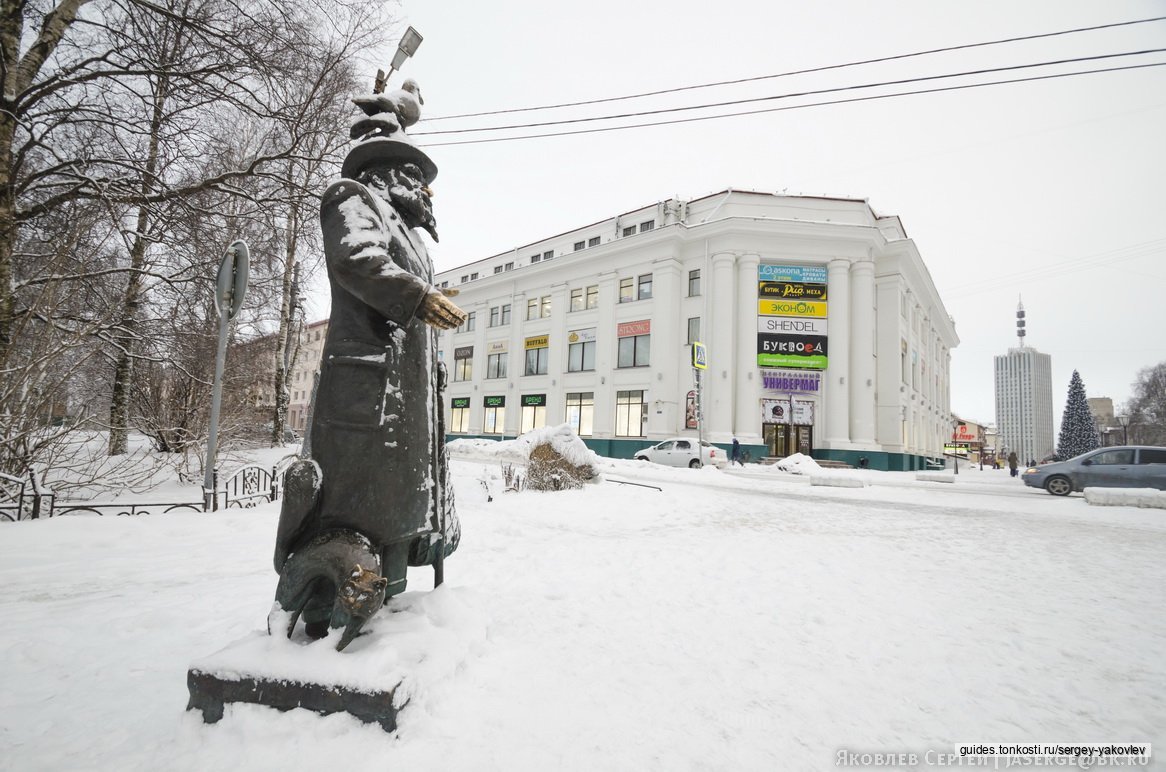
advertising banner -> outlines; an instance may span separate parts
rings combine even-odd
[[[804,335],[827,335],[828,322],[827,318],[806,317],[790,317],[758,316],[758,332],[765,333],[797,334]]]
[[[827,284],[827,269],[823,266],[793,266],[761,264],[758,268],[759,281],[779,281],[801,283],[808,283]]]
[[[487,343],[487,354],[493,354],[506,353],[508,350],[508,340],[501,340]]]
[[[823,336],[804,336],[769,334],[758,334],[757,351],[757,363],[763,367],[783,367],[817,369],[827,369],[827,338]]]
[[[811,300],[827,300],[827,284],[812,284],[788,282],[759,281],[759,298],[789,298]]]
[[[814,421],[814,402],[806,400],[794,400],[792,407],[792,423],[795,425],[813,425]]]
[[[528,395],[522,395],[521,400],[522,406],[546,406],[546,394],[530,394]]]
[[[505,396],[485,396],[483,403],[485,407],[505,407]]]
[[[597,338],[596,333],[597,327],[588,328],[568,331],[567,339],[569,344],[573,344],[583,342],[594,342]]]
[[[533,336],[525,339],[525,349],[532,349],[545,348],[549,346],[549,335],[541,335],[539,336]]]
[[[621,323],[617,326],[617,337],[625,337],[650,334],[651,324],[651,320],[644,320],[640,321]]]
[[[685,429],[694,429],[698,428],[697,407],[697,394],[695,390],[690,390],[687,394],[686,400],[685,421]]]
[[[470,398],[466,397],[460,398],[451,398],[451,407],[456,409],[459,408],[470,408]]]
[[[760,299],[758,303],[758,314],[764,316],[809,317],[827,317],[827,303],[820,301],[812,301],[788,299]]]
[[[761,402],[763,423],[774,423],[785,424],[789,422],[790,410],[790,400],[772,399],[763,399]]]
[[[461,347],[454,348],[454,360],[472,359],[473,355],[473,346],[465,346]]]
[[[807,393],[816,394],[821,392],[822,373],[816,371],[794,370],[761,370],[762,390],[789,393]]]

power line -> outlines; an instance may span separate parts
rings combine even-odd
[[[1071,58],[1034,63],[965,71],[940,75],[934,75],[871,83],[812,90],[721,102],[610,115],[532,123],[423,132],[412,132],[413,137],[447,134],[460,134],[534,128],[656,115],[703,109],[725,107],[769,101],[890,86],[900,86],[905,84],[1012,71],[1041,67],[1101,60],[1166,52],[1163,48]]]
[[[825,66],[709,83],[692,85],[628,95],[565,103],[423,118],[420,123],[443,120],[545,110],[581,106],[641,98],[685,91],[773,79],[886,62],[934,54],[1080,33],[1166,20],[1166,16],[1162,16],[1087,27],[959,45]]]
[[[1115,72],[1166,66],[1166,62],[1133,65],[1010,79],[915,90],[904,92],[856,97],[797,105],[791,105],[738,112],[607,127],[597,127],[567,131],[512,136],[427,143],[424,147],[437,147],[501,142],[587,134],[694,122],[842,104],[862,102],[924,94],[938,93],[992,86],[1056,79],[1081,75]]]

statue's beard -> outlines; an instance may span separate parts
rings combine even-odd
[[[435,242],[439,241],[430,197],[418,187],[401,184],[395,181],[390,186],[388,190],[393,207],[398,210],[409,227],[422,227],[428,232]]]

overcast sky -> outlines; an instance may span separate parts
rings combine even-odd
[[[1072,370],[1079,369],[1089,396],[1109,396],[1118,405],[1128,399],[1138,370],[1166,359],[1166,67],[1094,74],[644,128],[515,141],[441,146],[437,143],[736,112],[983,81],[1162,62],[1163,52],[646,117],[518,131],[421,136],[421,132],[637,112],[1166,47],[1166,20],[985,47],[575,108],[439,121],[440,116],[592,100],[768,75],[989,41],[1166,16],[1166,0],[1090,2],[1068,0],[953,2],[793,2],[765,0],[552,3],[545,0],[404,0],[400,18],[424,35],[422,46],[390,84],[415,77],[426,99],[424,118],[412,133],[439,165],[435,204],[441,242],[430,251],[441,271],[667,198],[704,196],[727,188],[865,198],[879,215],[898,215],[917,245],[962,340],[952,357],[952,410],[966,419],[994,422],[993,357],[1016,345],[1014,313],[1020,295],[1028,313],[1028,344],[1052,356],[1054,409],[1059,420]]]

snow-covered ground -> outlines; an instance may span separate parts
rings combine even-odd
[[[863,488],[810,485],[814,474],[759,467],[692,470],[604,460],[604,482],[562,493],[503,493],[497,447],[459,447],[453,470],[464,539],[446,565],[446,584],[434,592],[429,569],[411,569],[409,590],[370,623],[371,633],[340,654],[319,643],[322,670],[359,679],[358,661],[373,682],[397,667],[410,697],[395,735],[351,718],[233,705],[215,726],[185,711],[187,667],[263,630],[277,580],[271,564],[278,503],[246,511],[111,518],[78,516],[0,526],[0,770],[281,770],[355,768],[415,770],[806,770],[834,768],[838,751],[893,753],[950,753],[955,742],[1150,742],[1166,753],[1166,512],[1126,506],[1091,507],[1080,494],[1061,499],[1024,486],[1005,471],[962,468],[954,483],[919,481],[914,473],[840,472],[865,481]],[[272,640],[272,653],[302,644]]]

